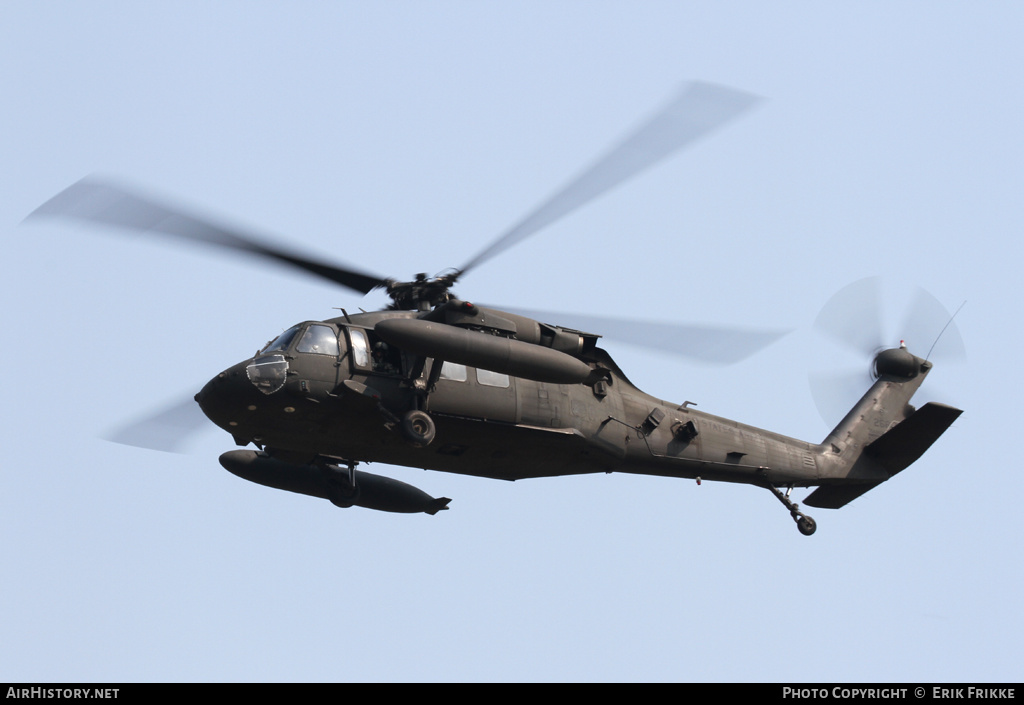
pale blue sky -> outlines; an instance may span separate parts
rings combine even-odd
[[[886,2],[386,2],[15,2],[0,7],[0,215],[5,243],[2,369],[7,370],[0,484],[2,681],[328,680],[1017,681],[1021,673],[1021,474],[1011,460],[1021,421],[1014,358],[1020,350],[1023,89],[1020,3]],[[756,488],[612,474],[508,483],[375,465],[369,468],[452,498],[451,510],[430,518],[348,509],[242,482],[215,460],[232,442],[214,427],[181,456],[118,446],[98,439],[113,427],[189,393],[294,322],[380,304],[307,278],[232,257],[65,223],[19,224],[39,204],[86,174],[100,173],[325,255],[398,277],[455,267],[560,187],[691,78],[723,83],[768,99],[735,124],[480,267],[457,286],[462,297],[538,308],[659,320],[794,328],[793,334],[737,367],[712,368],[610,342],[607,347],[636,384],[654,395],[815,442],[828,432],[808,392],[807,372],[849,362],[809,327],[833,292],[867,275],[924,286],[950,309],[968,301],[957,321],[968,350],[967,364],[937,365],[919,397],[962,406],[966,413],[917,464],[840,511],[816,510],[818,534],[802,538],[777,500]],[[906,303],[897,285],[890,304],[896,328]]]

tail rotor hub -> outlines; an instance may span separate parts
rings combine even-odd
[[[880,352],[874,357],[873,370],[875,378],[885,376],[893,376],[902,379],[912,379],[929,368],[930,364],[913,355],[901,344],[900,348],[887,349]]]

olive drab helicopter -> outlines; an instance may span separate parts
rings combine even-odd
[[[362,294],[383,288],[392,301],[386,310],[297,323],[250,357],[217,374],[193,398],[205,417],[230,434],[239,447],[220,456],[222,467],[241,477],[266,486],[326,499],[340,507],[358,506],[392,512],[436,514],[450,503],[397,480],[356,469],[360,463],[374,462],[506,480],[578,474],[619,472],[748,484],[768,489],[788,510],[803,535],[813,534],[817,524],[789,498],[792,488],[817,487],[803,502],[813,507],[840,508],[915,462],[962,412],[950,406],[930,402],[915,410],[909,403],[933,366],[901,345],[873,355],[874,380],[867,392],[820,444],[802,441],[659,399],[637,389],[598,342],[602,327],[630,330],[631,343],[661,340],[665,331],[641,323],[592,318],[593,333],[548,322],[554,315],[493,308],[458,298],[451,288],[479,265],[632,176],[743,114],[759,101],[754,95],[696,81],[594,165],[458,269],[436,276],[420,275],[401,281],[334,264],[203,219],[95,177],[79,181],[38,208],[31,216],[57,216],[147,234],[165,235],[245,253],[303,270]],[[735,331],[679,326],[671,328],[673,351],[725,361],[739,360],[782,336],[782,331]]]

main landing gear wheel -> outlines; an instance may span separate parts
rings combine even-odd
[[[425,412],[418,410],[412,410],[405,413],[401,419],[400,428],[403,437],[415,447],[426,447],[433,441],[436,431],[432,418]]]

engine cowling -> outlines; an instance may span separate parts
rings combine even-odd
[[[537,381],[561,384],[583,383],[592,373],[590,366],[576,358],[554,349],[510,338],[421,319],[396,318],[380,321],[373,329],[383,341],[415,354]]]

